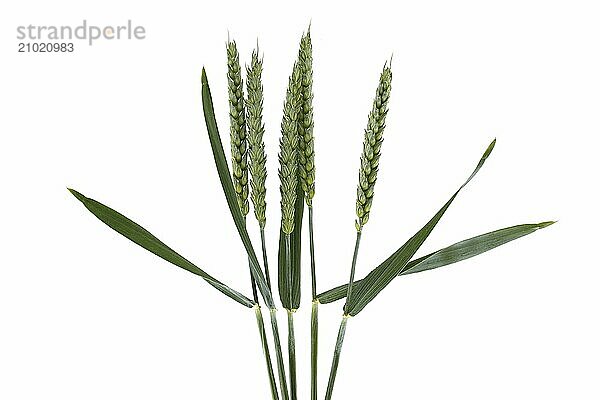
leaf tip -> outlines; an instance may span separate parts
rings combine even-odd
[[[202,84],[207,84],[208,82],[207,83],[207,78],[206,74],[205,67],[202,68],[202,73],[201,78]]]
[[[75,190],[71,188],[67,188],[68,191],[75,197],[80,201],[83,202],[86,200],[86,197],[80,193]]]
[[[547,221],[539,224],[539,228],[542,229],[554,224],[555,223],[558,221]]]

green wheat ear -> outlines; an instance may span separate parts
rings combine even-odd
[[[297,121],[301,99],[301,90],[302,86],[300,65],[296,62],[293,69],[292,75],[290,76],[284,104],[284,111],[281,126],[282,135],[280,141],[280,152],[279,156],[280,166],[279,173],[280,181],[281,203],[282,217],[281,228],[284,233],[288,235],[294,231],[294,209],[297,196],[297,183],[298,179],[297,175],[298,163],[298,136]]]
[[[247,144],[245,110],[244,101],[243,84],[239,59],[239,55],[235,41],[228,41],[227,45],[228,85],[230,116],[230,131],[232,162],[232,174],[234,187],[237,197],[238,203],[244,217],[249,213],[248,192]]]
[[[359,183],[357,189],[357,194],[356,209],[357,219],[355,223],[357,231],[361,231],[363,227],[368,221],[373,198],[378,169],[385,126],[385,121],[388,110],[388,105],[391,89],[392,74],[390,66],[386,63],[381,74],[372,109],[369,114],[367,127],[365,131],[359,176]]]
[[[246,68],[247,72],[247,102],[246,106],[247,112],[247,118],[250,166],[251,183],[251,199],[253,204],[255,216],[261,229],[264,229],[266,222],[266,217],[265,213],[266,209],[266,189],[265,182],[267,177],[265,148],[263,138],[265,127],[262,119],[263,105],[262,69],[263,61],[259,59],[258,48],[252,52],[251,65]]]
[[[299,173],[301,184],[305,195],[306,205],[311,206],[315,191],[315,174],[313,124],[313,96],[312,85],[313,81],[312,58],[312,44],[309,30],[306,35],[302,36],[299,53],[299,62],[302,74],[301,101],[301,112],[299,116],[298,126],[299,144]]]

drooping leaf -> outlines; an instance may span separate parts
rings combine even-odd
[[[204,271],[183,257],[161,241],[143,227],[116,211],[95,200],[86,197],[73,189],[68,190],[93,214],[104,223],[117,232],[138,245],[167,261],[175,265],[201,277],[207,282],[221,292],[239,303],[247,307],[253,307],[254,302],[243,295],[227,286]]]
[[[220,137],[215,117],[213,103],[205,70],[203,67],[202,74],[202,98],[204,115],[212,151],[220,180],[230,211],[239,234],[248,256],[252,275],[255,280],[264,300],[266,305],[270,308],[274,308],[275,304],[254,250],[246,228],[245,221],[238,204],[229,169]]]
[[[280,228],[280,233],[278,257],[278,279],[280,299],[284,308],[290,310],[296,310],[300,307],[301,293],[300,283],[301,277],[301,236],[303,216],[305,200],[304,193],[299,183],[297,189],[297,196],[295,206],[294,222],[295,226],[294,231],[290,234],[291,250],[291,272],[287,271],[285,248],[285,234]],[[292,287],[289,288],[288,274],[291,274]]]
[[[540,229],[547,227],[555,222],[549,221],[536,224],[523,224],[505,228],[479,235],[456,243],[409,262],[406,266],[397,276],[405,275],[434,269],[462,261],[481,254],[514,240],[530,234]],[[347,284],[329,290],[318,295],[319,303],[326,304],[345,298],[347,291]],[[358,286],[362,280],[354,282]]]
[[[353,291],[353,294],[348,302],[346,310],[349,315],[355,316],[370,302],[402,271],[430,234],[458,194],[471,180],[481,168],[492,151],[495,145],[495,138],[487,148],[473,172],[469,177],[428,223],[424,226],[400,248],[379,266],[372,270]]]

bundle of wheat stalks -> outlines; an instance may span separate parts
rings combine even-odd
[[[365,131],[359,171],[356,204],[356,239],[348,283],[318,294],[317,290],[313,230],[313,202],[315,194],[315,166],[313,125],[313,62],[310,29],[301,37],[299,52],[289,79],[283,110],[279,156],[281,214],[278,262],[278,291],[281,304],[286,311],[288,325],[287,356],[287,375],[277,318],[277,310],[272,288],[265,239],[266,215],[266,157],[264,141],[262,68],[263,60],[257,47],[251,55],[251,62],[246,68],[246,86],[243,80],[236,43],[229,40],[226,47],[231,149],[231,171],[227,161],[218,130],[207,75],[202,69],[202,95],[204,116],[218,174],[232,216],[248,258],[252,299],[224,284],[176,252],[139,225],[116,211],[71,189],[71,193],[93,214],[117,232],[165,260],[199,276],[225,295],[255,312],[272,399],[297,399],[297,389],[294,317],[300,306],[301,234],[305,206],[308,210],[309,245],[312,288],[311,349],[311,400],[317,399],[318,353],[318,306],[346,298],[324,399],[331,399],[348,319],[356,316],[385,288],[398,276],[430,270],[467,259],[551,225],[553,221],[508,227],[466,239],[418,258],[414,256],[458,194],[478,172],[494,148],[495,140],[488,146],[473,172],[433,217],[397,250],[360,280],[354,280],[360,240],[371,211],[381,152],[392,82],[391,62],[386,62],[381,73]],[[246,218],[250,210],[249,198],[259,227],[262,251],[262,266],[253,247],[246,224]],[[261,302],[268,308],[275,355],[277,375],[273,367],[269,340],[265,330]]]

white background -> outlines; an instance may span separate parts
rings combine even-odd
[[[599,14],[594,1],[408,2],[341,4],[234,2],[121,2],[21,1],[1,4],[0,144],[0,399],[127,399],[270,398],[253,313],[221,295],[199,278],[170,265],[119,236],[91,216],[65,189],[68,185],[127,214],[210,273],[250,295],[246,257],[228,213],[211,156],[201,110],[200,71],[206,66],[224,143],[228,143],[225,40],[235,38],[245,63],[258,37],[264,57],[266,143],[268,154],[268,237],[271,265],[275,266],[279,205],[276,153],[283,98],[300,37],[312,18],[317,186],[315,202],[316,250],[320,291],[347,280],[354,237],[354,200],[363,131],[381,67],[393,52],[393,90],[373,211],[363,237],[356,274],[364,276],[428,220],[470,173],[488,143],[497,136],[497,148],[478,176],[459,196],[419,254],[483,232],[515,224],[557,219],[560,223],[484,255],[447,268],[398,279],[349,324],[334,395],[335,399],[599,399],[600,348],[598,341],[597,181],[600,91]],[[143,24],[148,35],[144,41],[78,42],[72,54],[17,54],[17,25],[79,25],[84,18],[95,25]],[[309,275],[305,267],[303,305],[297,315],[299,398],[308,399]],[[342,304],[321,307],[320,394],[324,391]],[[249,226],[256,239],[257,228],[254,221]]]

